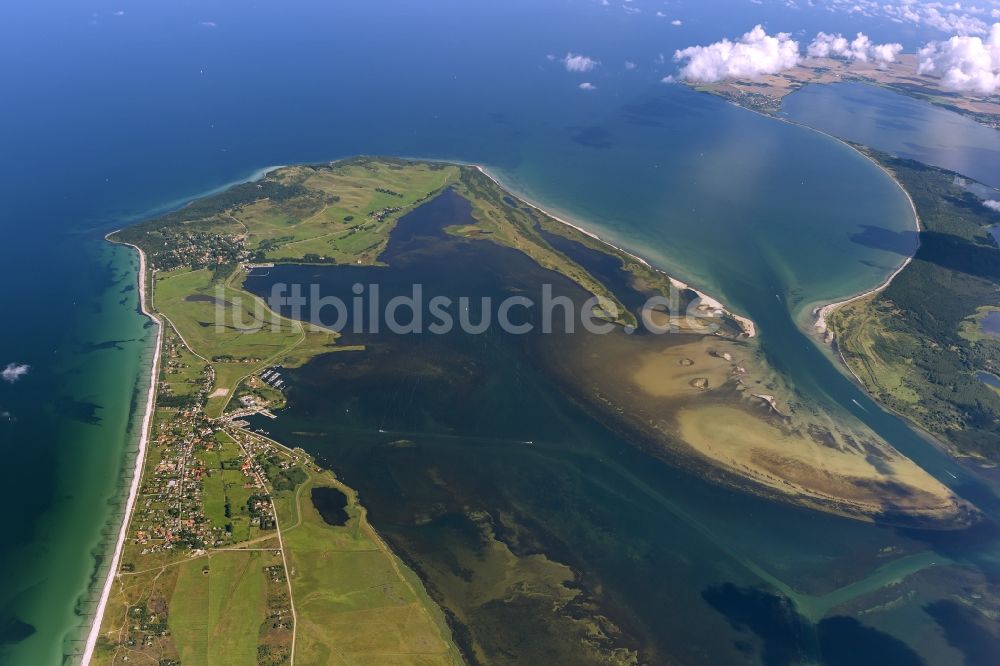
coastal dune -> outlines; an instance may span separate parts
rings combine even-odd
[[[754,338],[757,334],[755,323],[751,319],[734,313],[727,309],[720,301],[693,287],[671,276],[667,276],[672,285],[681,290],[688,290],[696,294],[700,300],[697,309],[704,314],[715,316],[726,315],[738,323],[747,338]],[[665,272],[655,267],[645,259],[600,237],[599,235],[549,211],[527,199],[523,195],[517,194],[517,198],[538,212],[636,260],[649,269],[666,276]],[[476,169],[501,189],[509,191],[505,185],[482,165],[473,165]]]

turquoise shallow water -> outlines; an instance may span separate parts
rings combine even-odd
[[[33,370],[17,384],[0,384],[1,440],[6,457],[0,482],[0,501],[13,508],[0,547],[0,662],[23,664],[55,663],[72,651],[89,606],[82,602],[94,571],[94,553],[114,515],[128,454],[128,418],[150,340],[130,289],[133,257],[104,245],[100,236],[129,220],[246,176],[264,165],[323,160],[360,153],[454,158],[487,164],[511,186],[705,288],[759,321],[765,350],[796,386],[814,398],[857,415],[950,483],[965,484],[965,474],[856,391],[799,332],[794,318],[809,302],[848,294],[876,283],[894,267],[899,255],[852,241],[866,225],[896,233],[910,224],[904,201],[890,181],[845,147],[808,131],[769,121],[684,89],[658,83],[673,65],[658,63],[659,53],[743,32],[761,17],[756,6],[708,2],[676,7],[682,31],[646,14],[611,13],[596,3],[521,1],[488,6],[449,0],[430,12],[421,4],[387,0],[381,3],[212,6],[187,1],[128,7],[83,7],[69,2],[16,3],[0,32],[0,49],[19,65],[2,74],[9,97],[0,110],[5,127],[0,182],[4,203],[0,274],[15,323],[0,327],[0,363],[29,363]],[[768,523],[769,540],[757,539],[755,523],[729,526],[731,537],[763,558],[795,568],[828,557],[799,548],[801,533],[782,526],[813,525],[836,546],[840,529],[857,535],[858,526],[805,514],[792,520],[783,514]],[[772,29],[858,29],[852,18],[830,18],[823,10],[767,10]],[[595,56],[602,64],[586,77],[598,87],[591,95],[577,88],[582,79],[546,57],[571,51]],[[708,492],[701,515],[725,515],[726,502]],[[918,608],[908,626],[936,626]],[[875,37],[894,35],[889,24],[865,26]]]
[[[146,381],[152,344],[143,318],[138,315],[135,276],[138,262],[130,251],[105,244],[99,237],[82,239],[77,245],[94,267],[93,274],[76,274],[75,290],[79,305],[71,303],[65,326],[56,328],[56,345],[49,365],[38,367],[37,360],[28,376],[15,386],[21,396],[8,397],[14,387],[4,387],[3,403],[14,419],[0,427],[6,442],[26,444],[6,452],[13,474],[6,479],[3,501],[22,508],[10,515],[3,558],[7,574],[16,573],[2,587],[3,608],[16,608],[16,623],[8,620],[3,630],[16,632],[31,625],[26,664],[47,654],[45,661],[65,650],[73,651],[81,622],[93,606],[82,598],[95,574],[95,560],[117,533],[113,518],[120,515],[124,499],[121,482],[131,469],[130,457],[136,441],[130,425],[134,402]],[[32,407],[41,407],[43,422],[33,419]],[[65,443],[54,456],[50,449],[53,443]]]
[[[915,242],[888,249],[867,247],[856,238],[867,228],[890,229],[897,232],[913,229],[912,213],[904,195],[874,164],[830,138],[804,128],[779,123],[683,88],[662,99],[653,91],[592,121],[609,143],[605,150],[545,138],[532,145],[530,156],[516,168],[501,171],[503,181],[544,205],[581,221],[614,243],[626,245],[666,270],[720,297],[739,311],[751,312],[762,328],[772,328],[769,317],[783,319],[810,303],[854,293],[876,284],[900,264],[900,255],[913,251]],[[707,121],[715,128],[711,133],[700,131]]]

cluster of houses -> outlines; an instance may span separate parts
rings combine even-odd
[[[225,527],[206,518],[203,493],[205,478],[219,471],[206,469],[207,453],[221,446],[217,437],[218,432],[230,419],[213,421],[204,414],[204,401],[212,378],[210,372],[202,376],[205,384],[190,403],[160,407],[157,412],[156,426],[150,442],[150,464],[146,468],[132,523],[132,540],[141,555],[185,548],[197,550],[226,545],[233,539]],[[225,464],[237,465],[242,474],[244,489],[251,490],[254,502],[249,509],[262,527],[273,525],[273,511],[263,483],[263,471],[253,459],[260,444],[246,441],[238,459]],[[275,387],[281,380],[276,371],[270,371],[265,381]],[[256,398],[251,395],[241,399],[245,404],[248,397],[257,412]]]
[[[184,230],[186,231],[168,233],[163,242],[163,247],[154,247],[152,253],[152,263],[159,270],[168,270],[182,266],[190,266],[195,269],[225,264],[233,264],[250,259],[252,253],[246,246],[246,239],[244,235],[221,234]]]
[[[387,207],[370,213],[368,216],[379,222],[383,221],[389,216],[402,210],[402,207]]]

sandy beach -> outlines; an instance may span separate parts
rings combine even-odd
[[[140,262],[138,273],[139,298],[140,310],[156,325],[156,337],[146,401],[128,497],[115,548],[88,634],[81,662],[84,666],[88,665],[92,659],[100,631],[102,621],[121,560],[129,526],[141,483],[144,464],[150,433],[156,395],[156,386],[159,367],[163,328],[161,323],[148,307],[146,296],[146,257],[142,250],[135,245],[125,244],[138,251]]]
[[[849,142],[837,136],[816,128],[776,115],[768,114],[730,100],[726,100],[728,104],[763,117],[793,125],[819,134],[829,138],[851,149],[872,163],[890,178],[903,193],[910,205],[918,234],[922,231],[922,225],[911,195],[891,171]],[[914,257],[910,256],[890,275],[884,281],[874,288],[839,301],[827,303],[814,308],[812,312],[815,319],[813,326],[815,333],[824,337],[828,342],[832,342],[827,335],[828,331],[827,319],[832,312],[841,306],[869,295],[877,293],[887,288],[895,277],[911,262]],[[741,318],[731,314],[736,320]]]
[[[697,307],[704,312],[719,315],[726,314],[740,324],[747,338],[756,337],[756,328],[754,322],[748,318],[736,314],[730,311],[718,300],[709,296],[703,292],[671,276],[664,271],[652,265],[645,259],[602,238],[597,234],[552,213],[541,206],[527,199],[523,195],[515,193],[482,165],[478,164],[472,164],[475,168],[501,188],[511,193],[521,201],[535,210],[592,238],[603,244],[631,257],[651,269],[666,276],[675,287],[692,291],[698,295],[700,302]]]
[[[913,256],[908,256],[899,267],[880,284],[874,288],[846,299],[821,306],[814,309],[813,313],[815,317],[814,328],[817,333],[825,336],[829,333],[827,319],[832,312],[841,306],[867,296],[881,292],[888,287],[891,283],[913,260]],[[918,236],[918,249],[919,247],[919,234],[922,230],[922,224],[914,202],[910,194],[892,172],[864,153],[857,151],[868,159],[880,169],[896,184],[906,197],[912,211]]]
[[[922,225],[911,195],[891,171],[847,141],[825,131],[779,116],[767,114],[728,100],[729,104],[764,117],[797,126],[820,134],[840,143],[854,151],[872,163],[890,178],[903,193],[909,203],[914,216],[916,232],[922,231]],[[816,333],[826,336],[828,329],[827,319],[830,314],[839,307],[869,295],[877,293],[887,288],[895,277],[911,262],[914,257],[910,256],[889,276],[884,281],[874,288],[839,301],[824,304],[813,309],[815,320],[813,326]]]

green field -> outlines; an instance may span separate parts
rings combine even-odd
[[[160,391],[162,396],[175,396],[179,398],[189,398],[195,395],[201,387],[203,375],[207,365],[204,361],[196,356],[185,346],[172,328],[167,328],[164,337],[164,345],[165,351],[160,373],[161,384]]]
[[[263,258],[269,261],[301,261],[309,258],[340,263],[374,263],[384,246],[389,233],[402,214],[454,182],[459,172],[459,167],[424,163],[410,163],[393,160],[368,160],[362,159],[326,166],[307,166],[282,169],[275,175],[280,182],[299,184],[316,194],[311,205],[300,203],[289,205],[267,201],[257,202],[238,211],[233,216],[246,226],[250,246],[264,249]],[[375,212],[399,208],[381,219],[371,217]]]
[[[297,660],[310,664],[344,663],[355,664],[457,664],[463,661],[454,647],[443,615],[426,593],[420,580],[392,552],[371,527],[354,491],[340,483],[329,473],[303,466],[309,478],[295,490],[278,493],[276,499],[290,569],[295,572],[291,579],[298,619]],[[310,490],[317,486],[335,486],[347,495],[349,520],[344,527],[332,527],[324,522],[310,500]]]
[[[232,534],[230,541],[236,543],[250,539],[259,535],[259,528],[252,523],[247,510],[247,501],[252,494],[251,490],[244,488],[245,478],[238,465],[239,447],[227,433],[221,432],[215,434],[220,443],[218,448],[204,454],[207,472],[204,478],[202,496],[206,518],[215,526]]]
[[[170,626],[182,665],[213,666],[219,664],[252,666],[257,663],[258,632],[266,616],[266,580],[263,567],[281,561],[272,552],[254,551],[225,551],[180,565],[175,589],[171,601]]]
[[[210,362],[216,375],[207,410],[210,416],[219,416],[241,381],[268,365],[283,361],[287,355],[309,337],[318,338],[318,342],[310,339],[310,344],[332,345],[336,337],[331,333],[307,331],[301,324],[275,315],[256,297],[216,279],[208,269],[193,270],[177,269],[156,275],[154,305],[184,340],[191,352],[191,357],[204,363]],[[218,309],[216,303],[221,301],[232,306]]]

